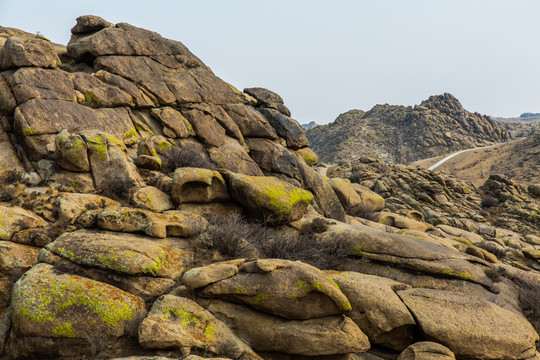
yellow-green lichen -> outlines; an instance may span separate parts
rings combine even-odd
[[[90,91],[86,91],[88,92],[84,92],[85,102],[89,103],[95,101],[96,99],[94,93]]]
[[[257,293],[257,294],[253,299],[252,301],[254,305],[264,302],[269,296],[270,295],[263,293]]]
[[[163,268],[168,266],[167,256],[163,250],[163,249],[158,248],[160,249],[153,249],[152,252],[159,252],[158,256],[154,257],[151,264],[142,268],[141,271],[144,273],[149,273],[155,276]]]
[[[28,129],[23,129],[23,135],[28,136],[34,135],[37,134],[37,130],[36,130],[32,128],[26,128]]]
[[[265,201],[271,210],[278,214],[289,214],[292,210],[293,206],[299,203],[308,204],[312,201],[313,195],[305,190],[296,188],[287,188],[284,184],[276,183],[275,179],[261,178],[256,180],[250,177],[258,185],[255,191],[255,201],[260,207]]]
[[[66,323],[57,326],[52,329],[52,332],[58,335],[62,335],[66,337],[73,338],[76,336],[75,334],[71,323],[66,322]]]

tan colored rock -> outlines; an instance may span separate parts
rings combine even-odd
[[[157,108],[151,109],[151,113],[153,117],[159,120],[163,125],[168,127],[173,130],[175,137],[183,138],[190,136],[195,136],[196,134],[190,122],[178,111],[170,107],[164,107],[162,108]]]
[[[485,359],[528,359],[536,353],[535,343],[539,338],[531,324],[522,316],[501,308],[493,303],[467,294],[428,289],[411,289],[397,292],[417,321],[418,325],[426,336],[434,341],[445,344],[457,357],[470,358],[481,357]]]
[[[261,112],[275,130],[278,135],[286,140],[287,147],[295,149],[303,148],[309,146],[309,142],[302,128],[297,121],[283,114],[276,110],[267,108],[258,108],[257,110]]]
[[[66,130],[64,129],[58,133],[55,139],[55,160],[63,169],[78,172],[88,172],[90,169],[90,165],[87,152],[87,145],[81,136],[77,135],[72,135]]]
[[[101,81],[112,86],[120,89],[131,96],[134,102],[135,107],[153,107],[158,105],[153,98],[149,96],[146,92],[135,84],[127,80],[120,76],[112,74],[104,70],[100,70],[94,74]]]
[[[425,232],[426,230],[434,228],[430,224],[411,219],[405,216],[385,211],[386,212],[374,213],[373,218],[378,222],[401,229],[405,229],[421,231]]]
[[[221,146],[225,141],[225,129],[210,115],[197,109],[184,109],[181,114],[192,124],[196,134],[206,145],[217,147]]]
[[[78,264],[62,256],[56,255],[45,248],[40,251],[38,258],[38,262],[49,264],[55,268],[67,273],[83,277],[105,283],[116,287],[124,291],[141,298],[148,304],[153,303],[158,297],[171,291],[177,286],[177,282],[171,278],[154,277],[151,273],[131,275],[108,269],[103,269],[99,267],[87,266]]]
[[[235,336],[231,330],[222,322],[216,318],[209,312],[191,300],[173,295],[165,295],[154,303],[148,315],[139,326],[139,342],[144,348],[155,349],[181,349],[184,354],[189,354],[193,348],[202,350],[203,349],[219,355],[224,355],[231,358],[256,359],[261,359],[251,348]]]
[[[40,249],[35,247],[16,243],[8,241],[0,241],[0,273],[18,278],[22,275],[34,265],[37,263],[37,256]]]
[[[74,88],[79,91],[84,95],[84,100],[83,104],[94,108],[103,107],[128,106],[133,105],[133,99],[129,94],[116,87],[103,82],[96,77],[90,74],[79,72],[69,74],[73,82]]]
[[[485,261],[469,255],[418,238],[392,233],[362,225],[352,225],[338,224],[329,226],[329,230],[321,234],[323,241],[333,241],[337,239],[346,243],[350,247],[352,254],[385,263],[400,264],[404,267],[416,271],[469,281],[489,287],[494,283],[486,275],[484,270],[491,266]]]
[[[71,29],[71,33],[75,34],[86,33],[92,32],[100,30],[104,28],[110,28],[114,27],[114,24],[108,22],[100,17],[91,15],[84,15],[86,16],[81,16],[76,19],[77,22],[75,26]]]
[[[368,188],[362,185],[356,183],[352,183],[351,185],[355,191],[359,194],[362,200],[362,204],[361,207],[373,212],[376,211],[382,211],[385,207],[385,203],[384,198]]]
[[[277,142],[268,139],[260,138],[246,138],[246,142],[250,150],[250,156],[266,174],[267,176],[271,176],[275,174],[282,174],[300,181],[302,180],[298,167],[298,160],[290,150]]]
[[[182,168],[177,168],[174,173],[171,193],[173,201],[177,204],[189,202],[204,203],[215,201],[226,201],[230,199],[225,181],[222,175],[217,171],[199,168],[184,167]]]
[[[423,341],[412,344],[399,355],[398,360],[455,360],[455,355],[446,347],[440,344],[433,342]]]
[[[340,289],[347,297],[351,303],[352,309],[348,315],[368,337],[371,343],[379,344],[397,350],[402,350],[410,344],[413,338],[413,331],[415,323],[414,319],[395,291],[407,289],[411,286],[395,281],[380,277],[353,272],[339,272],[327,271],[326,273],[337,283]]]
[[[6,179],[14,173],[19,174],[21,177],[25,172],[23,165],[17,154],[17,150],[12,144],[7,134],[4,130],[0,124],[0,182],[6,182]]]
[[[12,88],[10,84],[11,77],[13,70],[0,73],[0,112],[6,113],[11,115],[17,106],[17,102],[14,96]]]
[[[256,216],[273,224],[285,224],[299,219],[306,213],[308,204],[312,201],[313,197],[310,193],[300,188],[293,186],[274,177],[249,176],[236,173],[227,172],[223,173],[228,179],[232,198],[237,202],[243,205],[251,215]]]
[[[261,259],[244,263],[240,268],[240,272],[234,276],[211,284],[200,290],[202,296],[240,302],[262,311],[290,319],[306,319],[339,314],[351,310],[351,305],[347,298],[340,290],[334,281],[328,278],[325,273],[314,267],[298,261],[292,261],[272,259]]]
[[[222,280],[229,278],[238,274],[238,266],[242,264],[245,260],[233,260],[231,261],[221,262],[212,264],[202,267],[193,268],[185,272],[182,278],[184,285],[191,289],[200,288],[216,282]]]
[[[246,150],[236,139],[226,136],[224,144],[218,147],[213,147],[208,150],[209,155],[213,162],[217,164],[220,169],[224,169],[243,174],[254,176],[262,176],[263,174],[257,164],[246,151]]]
[[[21,230],[25,228],[43,227],[47,226],[47,222],[33,213],[25,209],[18,207],[11,207],[0,205],[0,240],[9,240],[14,232]]]
[[[330,178],[328,182],[338,197],[345,210],[350,214],[355,215],[360,208],[362,201],[360,196],[351,185],[350,181],[344,179],[338,178]]]
[[[53,242],[47,245],[46,249],[55,254],[80,265],[94,267],[130,275],[143,275],[161,277],[173,279],[178,279],[191,259],[190,255],[186,250],[174,249],[161,245],[150,239],[141,236],[101,231],[85,230],[80,230],[73,232],[64,233]]]
[[[107,230],[126,232],[136,232],[141,231],[152,237],[160,238],[164,238],[168,236],[175,236],[188,237],[196,235],[206,230],[208,222],[203,218],[197,215],[187,213],[173,210],[162,213],[157,213],[146,210],[121,207],[108,207],[99,213],[97,220],[98,227],[102,229]]]
[[[122,339],[135,335],[139,323],[146,314],[144,303],[141,299],[112,286],[78,276],[57,272],[49,264],[38,264],[28,271],[22,279],[16,283],[12,295],[12,327],[6,352],[15,358],[25,357],[42,358],[46,356],[61,357],[77,357],[89,355],[92,350],[100,352],[111,346],[122,346]],[[81,346],[73,346],[74,342]]]
[[[13,93],[19,105],[33,98],[49,99],[71,101],[76,101],[74,86],[67,73],[63,71],[37,68],[24,67],[19,69],[13,74],[11,84],[12,82]]]
[[[87,194],[96,192],[93,178],[90,173],[76,173],[68,171],[62,170],[58,170],[49,177],[48,181],[49,185],[57,189],[62,192],[79,193],[83,193]]]
[[[103,209],[105,207],[111,207],[120,206],[119,203],[108,198],[93,194],[62,193],[55,199],[55,206],[57,207],[59,215],[59,220],[72,224],[76,221],[77,217],[87,210]]]
[[[441,224],[436,226],[444,232],[449,235],[456,237],[465,239],[469,241],[474,245],[480,245],[484,240],[484,238],[480,235],[461,229],[453,227],[446,225]]]
[[[307,165],[312,166],[314,166],[318,164],[319,159],[317,154],[311,149],[307,147],[297,150],[296,149],[296,153],[305,161]]]
[[[142,179],[138,173],[135,165],[128,160],[125,145],[116,138],[108,134],[92,130],[88,130],[80,133],[86,143],[93,177],[94,177],[96,188],[102,191],[114,194],[119,191],[124,191],[128,192],[142,183]],[[115,183],[118,187],[122,186],[122,189],[111,188]]]
[[[227,104],[224,108],[228,114],[236,123],[239,127],[241,132],[244,137],[254,137],[261,138],[276,139],[277,135],[275,130],[261,114],[252,107],[241,104]]]
[[[12,36],[5,41],[4,46],[0,50],[0,69],[5,69],[19,67],[31,67],[56,68],[61,62],[51,42],[34,36]]]
[[[310,356],[358,353],[364,352],[370,348],[368,339],[351,319],[343,315],[339,315],[299,321],[295,320],[287,320],[253,310],[246,306],[234,304],[219,300],[201,301],[204,306],[219,319],[223,321],[234,333],[249,344],[257,352],[280,352],[284,353]]]
[[[328,183],[327,178],[319,173],[302,161],[297,161],[301,176],[303,180],[304,187],[315,195],[315,201],[320,209],[320,212],[326,217],[340,221],[345,221],[346,213],[337,196]]]
[[[147,186],[140,189],[133,195],[132,200],[132,204],[137,207],[156,212],[162,212],[168,210],[173,209],[173,204],[171,199],[169,195],[158,189],[152,186]]]

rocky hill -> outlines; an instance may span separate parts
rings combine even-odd
[[[306,134],[313,148],[325,162],[334,162],[350,159],[357,159],[360,154],[373,155],[386,162],[406,164],[418,160],[432,157],[468,148],[503,142],[510,139],[509,133],[502,129],[500,125],[486,116],[466,111],[455,97],[447,93],[443,95],[433,96],[414,107],[386,105],[378,105],[369,111],[352,110],[342,114],[332,123],[308,130]]]
[[[125,23],[113,24],[92,15],[78,18],[67,47],[52,45],[47,39],[13,29],[0,29],[4,41],[0,51],[0,355],[1,359],[244,359],[357,359],[362,360],[449,359],[536,359],[540,313],[537,300],[540,293],[539,185],[523,187],[503,176],[492,176],[482,188],[436,172],[386,164],[368,157],[328,170],[329,179],[316,170],[317,156],[309,148],[306,136],[277,93],[259,87],[239,91],[220,79],[181,43]]]
[[[464,152],[453,157],[438,167],[437,170],[446,172],[455,176],[460,179],[468,180],[479,186],[483,184],[492,174],[504,174],[522,184],[531,184],[540,183],[540,130],[538,130],[532,135],[506,143],[487,148],[483,148],[471,151]],[[427,168],[441,160],[444,156],[422,160],[410,164]]]

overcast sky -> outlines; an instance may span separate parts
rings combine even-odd
[[[240,88],[259,86],[268,88],[280,94],[296,119],[302,123],[313,121],[321,124],[333,121],[339,114],[351,109],[367,110],[377,104],[415,105],[431,95],[449,92],[456,96],[468,110],[495,116],[517,116],[524,112],[540,112],[540,0],[304,0],[185,0],[168,1],[130,0],[86,1],[0,0],[0,26],[16,27],[32,33],[39,32],[54,42],[67,44],[77,16],[88,14],[98,15],[113,23],[124,22],[155,31],[168,38],[181,41],[222,79]]]

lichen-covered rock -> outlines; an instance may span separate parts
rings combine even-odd
[[[362,204],[362,200],[360,196],[354,189],[351,185],[349,181],[344,179],[338,178],[330,178],[328,182],[338,197],[340,201],[344,208],[349,214],[356,215],[360,208]]]
[[[407,285],[385,278],[353,272],[338,272],[326,271],[338,285],[340,289],[347,297],[351,303],[352,310],[348,315],[368,337],[372,343],[378,344],[398,350],[403,350],[413,340],[414,319],[395,291],[411,288]]]
[[[112,286],[82,277],[58,272],[47,264],[38,264],[26,273],[15,285],[12,295],[12,326],[5,353],[14,358],[31,357],[51,357],[91,355],[91,351],[100,352],[110,347],[120,346],[121,340],[135,335],[138,324],[146,314],[144,303],[141,299]]]
[[[253,107],[242,104],[229,104],[224,106],[224,108],[228,114],[236,123],[239,127],[241,132],[244,137],[256,137],[261,138],[276,139],[277,135],[275,130],[262,115],[253,108]]]
[[[298,168],[297,159],[290,150],[277,142],[262,138],[247,138],[246,142],[250,150],[250,155],[264,172],[268,176],[273,176],[279,174],[283,174],[291,178],[301,181],[301,177]]]
[[[215,201],[226,201],[230,199],[225,181],[222,175],[217,171],[200,168],[182,167],[184,168],[177,168],[174,173],[172,187],[172,198],[175,203],[179,204],[188,202],[203,203]]]
[[[191,254],[184,250],[171,248],[161,245],[150,239],[141,236],[101,231],[79,230],[74,232],[65,233],[59,237],[52,243],[48,244],[45,248],[52,253],[62,257],[80,265],[99,268],[130,275],[142,275],[178,279],[191,259]]]
[[[132,200],[133,205],[137,207],[156,212],[162,212],[173,208],[173,204],[170,196],[158,189],[152,186],[147,186],[140,189],[133,195]]]
[[[5,183],[8,178],[13,174],[19,174],[21,177],[25,172],[23,165],[17,154],[17,150],[16,149],[11,142],[8,135],[4,130],[1,124],[0,125],[0,181]]]
[[[430,339],[446,345],[457,357],[474,358],[480,355],[485,359],[528,359],[536,354],[535,342],[540,338],[530,323],[522,316],[501,308],[493,303],[468,294],[428,289],[411,289],[397,292],[398,294],[414,316],[423,333]]]
[[[317,154],[311,149],[307,147],[300,149],[296,150],[296,153],[305,161],[307,165],[312,166],[314,166],[318,164],[319,160],[319,158]]]
[[[385,207],[385,203],[384,198],[379,195],[375,192],[366,187],[356,183],[350,183],[351,187],[358,193],[362,201],[360,207],[363,210],[367,212],[374,212],[383,210]]]
[[[152,237],[160,238],[164,238],[168,236],[175,236],[188,237],[196,235],[206,230],[208,222],[201,216],[173,210],[162,213],[157,213],[146,210],[121,207],[108,207],[99,213],[97,220],[97,224],[101,229],[125,232],[136,232],[141,231]]]
[[[76,19],[76,24],[71,30],[71,34],[77,34],[88,33],[100,30],[104,28],[111,28],[115,25],[107,21],[100,17],[91,15],[84,15],[86,16],[81,16]]]
[[[56,68],[61,62],[51,42],[34,36],[12,36],[5,41],[4,45],[0,49],[0,69],[5,69],[19,67],[31,67]]]
[[[131,96],[133,100],[135,108],[139,108],[152,107],[157,106],[157,101],[146,92],[134,83],[131,82],[118,75],[112,74],[104,70],[100,70],[95,73],[95,77],[107,84],[120,89]]]
[[[73,82],[74,88],[79,91],[84,95],[84,99],[83,104],[94,108],[100,107],[133,106],[133,100],[130,95],[117,87],[107,84],[91,74],[79,72],[69,75]]]
[[[285,224],[299,219],[306,213],[308,204],[313,200],[313,195],[307,191],[284,182],[274,177],[266,177],[250,176],[236,173],[224,172],[228,179],[232,198],[247,208],[250,214],[257,216],[273,224]]]
[[[367,337],[350,318],[343,315],[332,316],[306,320],[288,320],[260,312],[243,305],[234,304],[219,300],[201,301],[199,302],[245,341],[256,351],[263,352],[279,352],[290,354],[311,356],[356,353],[364,352],[371,347]]]
[[[90,164],[87,152],[87,145],[81,136],[77,135],[72,135],[66,130],[64,129],[58,133],[55,139],[55,160],[62,168],[70,171],[81,172],[88,172],[90,169]]]
[[[35,247],[16,243],[8,241],[0,241],[0,273],[11,277],[18,278],[37,263],[37,256],[40,249]]]
[[[18,207],[11,207],[0,205],[0,240],[9,240],[14,232],[30,227],[44,227],[48,224],[44,220],[28,210]]]
[[[399,355],[398,360],[455,360],[455,355],[446,347],[438,343],[427,341],[423,341],[412,344],[408,347]]]
[[[139,329],[139,342],[144,348],[157,349],[180,349],[183,354],[189,354],[193,348],[207,351],[232,358],[253,359],[261,359],[249,346],[236,337],[232,331],[222,322],[216,318],[209,312],[191,300],[173,295],[165,295],[157,300],[153,305],[148,315],[141,323]]]
[[[333,280],[320,270],[303,262],[272,259],[261,259],[242,264],[237,275],[213,283],[201,289],[199,293],[203,296],[235,301],[243,303],[260,310],[289,319],[305,319],[340,314],[351,310],[351,304]]]

